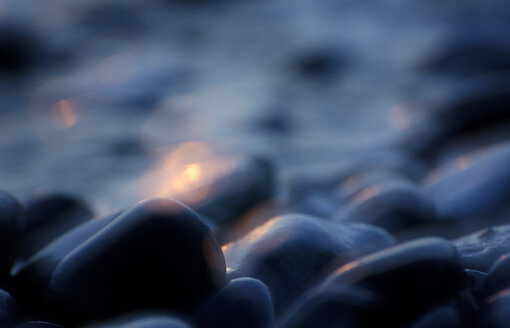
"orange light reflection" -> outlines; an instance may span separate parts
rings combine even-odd
[[[75,125],[77,121],[78,115],[77,111],[73,104],[68,100],[62,100],[55,103],[52,107],[51,112],[53,116],[54,121],[62,128],[69,128]]]

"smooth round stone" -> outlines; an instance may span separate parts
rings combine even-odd
[[[227,263],[227,275],[230,279],[242,277],[252,277],[263,281],[270,289],[277,314],[281,311],[313,284],[339,265],[363,255],[391,246],[395,244],[395,239],[382,229],[368,225],[358,224],[338,224],[325,221],[315,217],[295,214],[276,217],[257,227],[241,239],[223,246]]]
[[[484,272],[488,272],[498,258],[505,254],[510,253],[510,225],[505,225],[503,226],[493,227],[481,230],[475,233],[457,239],[453,242],[458,251],[461,263],[467,268]]]
[[[6,291],[0,289],[0,327],[7,327],[5,328],[13,327],[19,319],[19,311],[18,306],[16,302],[12,296]]]
[[[16,255],[20,236],[24,226],[23,214],[23,210],[21,206],[15,198],[9,194],[3,191],[0,191],[0,277],[8,276],[10,268],[13,263]]]
[[[458,311],[452,306],[446,306],[448,305],[432,309],[422,316],[409,326],[409,328],[452,328],[463,327]]]
[[[510,168],[507,164],[510,160],[510,142],[483,149],[475,153],[460,157],[441,168],[437,170],[424,181],[425,192],[432,197],[437,206],[440,217],[445,219],[460,220],[482,215],[487,215],[503,206],[510,204],[507,195],[510,191]]]
[[[29,321],[18,326],[17,328],[63,328],[63,326],[56,324],[48,322],[42,321]]]
[[[460,75],[477,74],[491,72],[498,72],[506,70],[510,70],[510,42],[508,38],[509,31],[508,26],[501,24],[485,24],[478,26],[470,25],[462,26],[457,30],[444,38],[419,64],[420,69],[427,72],[444,73]]]
[[[369,169],[352,175],[348,177],[334,189],[334,198],[342,202],[346,202],[353,199],[362,191],[369,187],[382,184],[396,180],[401,180],[405,179],[404,175],[396,171],[384,169]]]
[[[479,320],[478,327],[497,328],[507,328],[510,321],[510,289],[504,289],[491,296],[487,298],[487,302],[480,312],[479,316]]]
[[[485,294],[485,290],[488,274],[484,272],[475,270],[468,269],[464,269],[465,274],[467,282],[467,287],[472,293],[476,298],[480,298],[481,296]]]
[[[80,200],[71,196],[62,194],[50,194],[37,197],[30,203],[26,206],[25,217],[26,226],[21,243],[19,256],[23,258],[28,258],[49,243],[61,235],[78,225],[92,218],[93,214],[89,207]]]
[[[53,241],[31,257],[31,258],[13,267],[11,273],[13,276],[17,294],[23,298],[24,305],[39,308],[44,302],[42,295],[34,292],[34,291],[47,286],[50,282],[54,271],[62,260],[72,251],[103,228],[123,212],[121,211],[116,211],[106,216],[92,219],[76,227]]]
[[[211,185],[213,193],[202,201],[192,206],[197,212],[204,215],[220,226],[234,223],[239,218],[250,210],[266,201],[270,200],[273,196],[274,184],[274,170],[271,163],[263,157],[237,157],[232,159],[234,163],[233,167],[224,175],[217,178]]]
[[[51,274],[50,281],[42,281],[43,285],[38,288],[44,303],[57,322],[73,324],[137,310],[156,308],[163,308],[178,312],[190,312],[206,298],[225,285],[225,262],[221,249],[207,227],[196,213],[180,202],[169,199],[153,199],[141,202],[118,216],[67,254],[58,264]],[[49,267],[54,265],[51,261]]]
[[[380,294],[388,311],[395,312],[395,319],[401,324],[406,324],[415,317],[435,304],[455,296],[466,285],[463,270],[458,260],[458,256],[455,248],[451,242],[438,238],[421,238],[386,249],[346,264],[339,268],[328,277],[322,285],[323,289],[338,285],[351,285],[364,287],[375,291]]]
[[[204,303],[196,312],[194,318],[199,328],[234,328],[238,327],[249,328],[268,328],[274,326],[274,311],[270,293],[266,285],[260,281],[252,278],[238,278],[229,282],[228,285]]]
[[[359,192],[353,199],[336,213],[335,220],[343,223],[350,222],[354,222],[371,224],[382,227],[392,233],[394,233],[432,223],[437,220],[435,208],[431,200],[427,198],[415,184],[409,181],[401,180],[394,180],[378,184],[372,185]]]
[[[487,293],[490,294],[496,293],[498,291],[510,287],[510,254],[505,254],[500,257],[494,264],[490,270],[489,270],[485,288]]]
[[[284,328],[317,327],[317,328],[352,327],[374,327],[381,323],[383,315],[379,310],[381,299],[373,292],[363,288],[351,286],[336,286],[331,288],[311,291],[307,293],[296,302],[285,314],[281,320],[279,327]]]
[[[179,318],[170,315],[159,313],[144,313],[142,314],[138,314],[130,315],[108,321],[109,322],[87,325],[83,328],[192,328],[192,325]]]

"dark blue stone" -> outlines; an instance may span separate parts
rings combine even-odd
[[[442,307],[435,308],[422,315],[422,316],[409,326],[409,328],[455,328],[466,327],[462,323],[458,312],[454,306],[440,306]]]
[[[507,328],[510,321],[510,289],[504,289],[488,297],[485,306],[484,305],[479,313],[478,321],[478,327],[497,328]]]
[[[18,247],[20,235],[24,227],[23,210],[17,200],[6,192],[0,191],[0,277],[3,279],[9,275],[9,270],[15,259]]]
[[[459,291],[465,287],[465,277],[454,246],[449,241],[438,238],[422,238],[395,246],[367,256],[346,264],[332,273],[322,285],[322,288],[331,288],[331,286],[353,285],[375,290],[382,298],[387,312],[394,313],[395,324],[407,324],[418,315],[432,306],[455,296]]]
[[[163,313],[144,313],[140,314],[133,314],[111,320],[107,322],[95,324],[87,325],[86,328],[192,328],[191,324],[188,323],[182,319]]]
[[[395,241],[389,234],[382,229],[367,225],[359,224],[338,224],[322,220],[314,217],[302,215],[287,215],[274,218],[253,230],[241,239],[223,247],[227,263],[227,274],[229,278],[252,277],[262,281],[270,288],[277,313],[286,307],[307,289],[337,266],[360,256],[394,245]]]
[[[510,204],[507,195],[510,191],[510,168],[507,164],[510,160],[510,142],[480,150],[476,153],[460,157],[441,168],[428,178],[424,184],[425,191],[434,199],[440,216],[445,219],[466,220],[473,217],[490,214],[494,211]]]
[[[385,315],[380,311],[380,299],[377,294],[369,290],[363,288],[351,286],[335,286],[331,288],[310,291],[298,300],[285,314],[281,320],[279,327],[284,328],[317,327],[315,328],[356,327],[373,327],[381,324]]]
[[[72,196],[61,194],[49,194],[36,197],[33,201],[26,206],[25,217],[26,225],[20,247],[19,257],[27,259],[49,243],[67,231],[84,222],[91,218],[93,215],[92,211],[80,200]]]
[[[56,239],[34,255],[29,259],[14,266],[11,272],[13,276],[17,294],[22,297],[24,305],[32,308],[32,310],[40,308],[44,301],[40,293],[34,292],[40,288],[49,284],[53,273],[59,264],[67,255],[81,244],[91,237],[122,213],[122,211],[117,211],[106,216],[89,220]]]
[[[70,232],[78,240],[84,240],[90,233],[94,234],[71,250],[59,261],[64,252],[76,245],[75,239],[63,237],[35,256],[33,261],[16,274],[39,285],[33,292],[39,292],[43,305],[57,322],[73,324],[137,310],[165,307],[178,312],[190,312],[207,297],[225,285],[225,262],[220,248],[210,231],[198,215],[182,203],[168,199],[154,199],[142,202],[114,218],[101,228],[105,222],[91,222]]]
[[[274,186],[274,170],[271,163],[267,160],[261,157],[236,157],[234,167],[226,174],[218,178],[211,186],[214,190],[213,194],[197,204],[192,206],[194,210],[206,216],[219,225],[225,225],[232,224],[244,214],[258,205],[272,198]]]
[[[495,293],[500,290],[510,287],[510,254],[505,254],[500,257],[494,264],[490,270],[489,270],[485,288],[486,289],[486,293],[491,294]]]
[[[460,238],[454,241],[454,244],[458,251],[462,265],[468,268],[484,272],[488,272],[498,258],[505,254],[510,253],[510,225],[488,228]]]
[[[392,233],[401,232],[408,229],[423,226],[437,221],[436,211],[433,203],[414,183],[404,180],[394,180],[383,183],[371,185],[360,192],[336,214],[335,220],[343,223],[350,222],[367,223],[382,227]]]
[[[20,317],[19,307],[17,303],[14,299],[9,293],[4,290],[0,290],[0,327],[11,328],[19,321]]]
[[[194,317],[199,328],[234,328],[238,327],[249,328],[268,328],[274,326],[274,311],[270,293],[266,285],[260,281],[252,278],[239,278],[233,280],[225,287],[215,295],[205,302],[197,311]]]

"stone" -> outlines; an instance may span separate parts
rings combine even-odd
[[[50,279],[33,278],[39,285],[35,291],[54,321],[70,325],[96,320],[109,316],[118,315],[137,310],[164,308],[180,313],[191,313],[207,297],[213,294],[225,285],[225,261],[220,248],[211,232],[196,213],[182,203],[174,200],[161,198],[143,201],[116,217],[95,233],[65,255],[56,266],[53,256],[58,260],[61,256],[59,246],[65,250],[74,246],[72,241],[63,238],[44,251],[49,255],[39,255],[40,259],[20,271],[15,275],[33,277],[30,272],[24,273],[28,268],[38,272],[37,267],[50,271],[50,275],[42,271],[41,277]],[[90,225],[85,225],[86,231],[70,231],[81,239],[94,230]]]
[[[18,250],[19,240],[24,226],[23,209],[17,200],[12,196],[4,191],[0,191],[0,276],[2,280],[9,276],[9,272],[10,268],[14,262]]]
[[[171,315],[162,313],[142,313],[138,314],[133,314],[114,319],[107,322],[88,325],[84,328],[192,328],[192,326],[184,320]]]
[[[229,282],[228,285],[204,303],[197,311],[194,317],[198,327],[203,328],[227,328],[231,327],[258,328],[266,328],[273,327],[274,323],[274,311],[270,293],[266,285],[260,281],[252,278],[238,278]]]
[[[424,314],[413,323],[410,326],[410,328],[458,328],[463,327],[458,311],[452,306],[445,305],[433,309]]]
[[[435,206],[429,198],[412,182],[403,180],[392,180],[379,184],[375,184],[368,187],[361,191],[348,203],[337,212],[335,216],[335,220],[343,223],[352,222],[372,224],[383,228],[387,230],[391,233],[395,233],[414,228],[430,224],[437,221]]]
[[[455,296],[461,289],[465,288],[465,279],[463,269],[459,262],[456,250],[452,243],[444,239],[431,237],[418,239],[395,246],[361,258],[341,266],[328,277],[321,285],[325,289],[331,286],[354,285],[372,290],[381,295],[386,310],[394,314],[395,325],[409,324],[416,316],[436,304]]]
[[[467,268],[484,272],[488,272],[498,258],[505,254],[510,253],[510,225],[504,225],[506,226],[490,227],[468,235],[455,240],[453,242],[459,254],[460,260],[463,266]]]
[[[270,289],[277,314],[283,310],[296,298],[321,278],[333,270],[336,266],[366,254],[394,245],[394,238],[382,229],[364,224],[338,224],[325,221],[315,217],[295,214],[276,217],[259,226],[239,240],[223,246],[227,263],[227,275],[230,279],[242,277],[251,277],[263,281]]]
[[[37,197],[26,206],[25,217],[26,224],[20,247],[19,256],[25,259],[31,256],[62,234],[69,230],[93,217],[93,213],[82,201],[75,197],[63,194],[45,194]]]

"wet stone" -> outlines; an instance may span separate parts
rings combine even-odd
[[[70,232],[78,239],[85,239],[91,232],[92,235],[70,251],[60,260],[63,254],[75,245],[73,238],[62,238],[34,257],[33,261],[15,275],[40,284],[36,290],[40,293],[39,297],[56,322],[72,325],[132,311],[162,307],[177,312],[192,312],[204,299],[225,285],[225,262],[220,248],[210,231],[197,214],[180,202],[168,199],[152,199],[140,203],[114,218],[101,228],[105,222],[96,223],[92,221]]]
[[[434,205],[431,201],[414,183],[403,180],[395,180],[373,185],[372,185],[359,192],[352,200],[338,211],[335,216],[335,220],[343,223],[350,222],[354,222],[371,224],[382,227],[392,233],[400,232],[404,230],[429,224],[437,221],[436,211]]]
[[[495,293],[500,290],[510,287],[510,254],[503,255],[497,260],[489,271],[485,289],[486,289],[486,293],[491,294]]]
[[[14,299],[8,292],[4,290],[0,290],[0,327],[10,328],[15,326],[14,325],[18,322],[20,318],[19,307],[17,303]]]
[[[8,276],[10,268],[13,263],[16,256],[20,236],[24,226],[23,214],[23,210],[21,206],[15,198],[7,193],[0,190],[0,277],[3,279]]]
[[[211,187],[215,190],[213,195],[193,206],[193,209],[209,218],[215,223],[219,225],[228,225],[233,223],[244,214],[255,207],[272,198],[274,186],[274,170],[271,163],[263,157],[244,157],[235,161],[235,167],[225,175],[218,178]]]
[[[413,328],[457,328],[464,327],[462,326],[458,311],[452,306],[444,306],[436,308],[429,311],[418,319],[412,324],[408,327]]]
[[[263,281],[270,289],[277,314],[287,307],[294,299],[300,295],[319,279],[326,275],[339,265],[363,255],[394,245],[395,241],[389,234],[382,229],[364,224],[338,224],[325,221],[315,217],[303,215],[286,215],[274,218],[253,230],[240,240],[228,244],[223,247],[227,264],[227,275],[230,279],[242,277],[252,277]]]
[[[485,272],[487,273],[500,256],[510,253],[510,225],[504,225],[506,226],[491,227],[457,239],[453,242],[458,251],[462,265],[468,268]]]
[[[18,326],[17,328],[63,328],[63,326],[53,323],[42,321],[29,321]]]
[[[252,278],[238,278],[229,282],[228,285],[204,303],[196,312],[194,318],[199,328],[234,328],[238,327],[253,328],[266,328],[274,326],[274,311],[270,293],[266,285],[260,281]]]
[[[508,310],[510,307],[510,289],[504,289],[491,296],[487,298],[487,302],[480,312],[479,317],[479,327],[495,328],[499,328],[508,327],[508,323],[510,322],[510,311]]]
[[[119,215],[123,212],[121,211],[116,211],[106,216],[92,219],[80,225],[56,239],[26,261],[20,263],[12,268],[11,273],[14,277],[14,281],[17,294],[22,296],[24,305],[32,308],[32,310],[39,308],[45,302],[40,293],[33,292],[49,284],[54,271],[62,260],[72,251],[103,228]]]
[[[88,325],[84,326],[84,328],[192,328],[191,324],[188,323],[182,319],[167,314],[159,313],[142,313],[140,314],[133,314],[111,320],[107,322]]]
[[[510,142],[498,145],[483,149],[469,155],[460,157],[441,168],[425,180],[424,185],[425,192],[433,198],[437,206],[439,215],[444,219],[461,220],[466,220],[473,217],[492,214],[496,210],[510,204],[507,195],[510,191],[510,168],[507,164],[510,160]]]
[[[317,327],[317,328],[336,327],[372,327],[380,324],[384,316],[380,309],[380,304],[381,300],[378,295],[371,291],[363,288],[351,286],[337,286],[330,288],[310,291],[302,297],[286,312],[281,321],[280,326],[282,328]]]
[[[61,194],[50,194],[37,197],[30,203],[26,206],[25,215],[25,228],[21,242],[19,254],[21,258],[28,258],[49,243],[61,235],[82,223],[92,218],[93,214],[89,207],[80,200],[72,196]]]
[[[465,287],[465,280],[463,270],[458,260],[458,256],[453,244],[446,240],[438,238],[421,238],[389,248],[346,264],[330,275],[322,285],[323,289],[333,286],[351,285],[364,287],[377,292],[383,298],[385,310],[394,313],[393,320],[396,325],[407,324],[418,315],[440,302],[455,296],[459,291]]]

